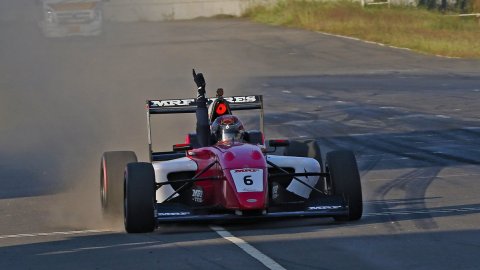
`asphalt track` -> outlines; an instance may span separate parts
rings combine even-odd
[[[18,11],[16,17],[1,9],[0,38],[0,269],[266,269],[335,269],[478,269],[480,246],[480,118],[480,61],[442,58],[311,32],[260,25],[242,20],[203,20],[157,23],[108,23],[102,38],[44,39],[37,30],[29,1],[12,1],[11,9]],[[126,235],[122,229],[102,221],[99,208],[98,179],[100,157],[103,151],[126,149],[136,151],[141,160],[146,160],[146,133],[144,103],[147,98],[193,97],[195,89],[191,77],[192,66],[205,74],[211,95],[216,87],[224,87],[227,94],[261,94],[265,96],[267,137],[316,138],[325,153],[331,149],[347,148],[355,151],[362,177],[365,211],[363,219],[353,223],[337,223],[328,218],[213,224],[167,225],[150,234]],[[154,140],[160,149],[180,140],[183,133],[193,129],[193,119],[187,117],[158,119]],[[249,126],[256,126],[256,118],[245,116]]]

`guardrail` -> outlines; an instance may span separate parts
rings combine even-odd
[[[370,5],[388,5],[389,9],[390,7],[390,0],[383,1],[379,2],[375,2],[371,0],[361,0],[361,4],[363,8],[364,7]]]
[[[476,17],[477,20],[479,25],[480,25],[480,13],[471,13],[469,14],[465,14],[449,15],[446,16],[464,17]]]

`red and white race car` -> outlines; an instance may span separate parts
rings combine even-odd
[[[102,208],[105,214],[124,218],[125,228],[128,233],[152,232],[161,223],[200,220],[216,220],[297,216],[302,217],[323,216],[342,221],[359,220],[362,215],[362,196],[360,179],[355,157],[351,151],[342,150],[328,152],[323,163],[319,145],[315,140],[269,140],[267,148],[263,135],[263,99],[260,95],[223,97],[223,91],[217,91],[217,97],[208,99],[204,97],[205,85],[202,74],[193,74],[202,77],[200,83],[196,80],[200,95],[197,99],[147,100],[148,131],[150,162],[138,162],[135,153],[130,151],[105,152],[102,157],[100,183]],[[185,143],[174,145],[171,152],[152,152],[150,117],[155,115],[197,113],[197,132],[188,134]],[[260,110],[260,130],[245,130],[239,118],[231,114],[237,110]],[[206,115],[206,105],[208,105],[208,120],[204,119]]]

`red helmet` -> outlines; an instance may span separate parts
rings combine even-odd
[[[211,126],[211,132],[213,136],[217,142],[221,141],[232,142],[239,141],[243,141],[244,132],[244,128],[242,122],[236,116],[232,115],[225,115],[217,117]]]

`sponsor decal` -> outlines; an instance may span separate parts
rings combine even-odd
[[[161,107],[180,106],[186,106],[191,105],[189,104],[196,101],[193,99],[180,99],[178,100],[160,100],[150,101],[150,107]]]
[[[195,99],[173,99],[171,100],[151,100],[150,103],[150,107],[169,107],[184,106],[188,106],[195,102]],[[233,97],[227,97],[224,99],[231,103],[247,103],[256,102],[257,100],[256,96],[237,96]],[[216,98],[210,98],[208,102],[212,102]]]
[[[190,212],[167,212],[161,213],[161,212],[156,215],[158,216],[183,216],[190,215]]]
[[[246,169],[235,169],[234,168],[233,173],[237,173],[250,172],[256,172],[262,169],[252,169],[248,168]]]
[[[256,97],[254,96],[238,96],[234,97],[229,97],[223,98],[226,100],[231,103],[245,103],[254,102],[256,101]]]
[[[192,201],[196,203],[203,203],[204,199],[203,198],[204,192],[202,188],[203,187],[195,186],[196,187],[192,188]]]
[[[264,190],[263,183],[263,169],[248,168],[243,169],[236,169],[230,170],[237,192],[241,193],[244,192],[261,192]]]
[[[279,196],[278,192],[279,186],[280,185],[276,184],[272,186],[272,199],[274,199],[274,200],[278,198]]]
[[[341,206],[315,206],[313,207],[308,207],[308,210],[328,210],[339,209],[343,207]]]

